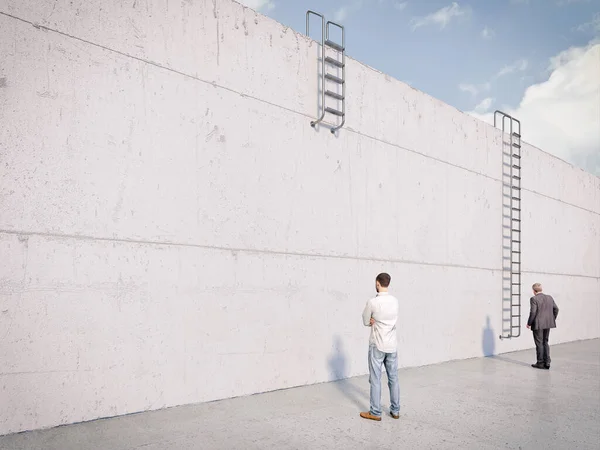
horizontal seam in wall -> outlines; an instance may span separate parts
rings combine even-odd
[[[33,371],[11,372],[0,372],[0,377],[5,376],[29,375],[41,375],[56,374],[65,373],[63,374],[72,373],[77,373],[94,372],[90,369],[86,370],[74,369],[72,370],[49,370]]]
[[[259,249],[235,248],[188,243],[166,242],[147,240],[139,240],[119,238],[98,237],[86,235],[73,235],[67,234],[35,232],[12,230],[0,230],[0,234],[14,235],[19,236],[36,236],[57,239],[69,239],[85,241],[94,241],[129,244],[194,248],[217,251],[235,252],[253,254],[262,254],[284,256],[313,258],[346,260],[376,262],[384,262],[398,264],[420,265],[447,268],[456,268],[487,271],[502,271],[501,267],[494,268],[464,265],[448,263],[438,263],[408,260],[379,258],[355,256],[295,252],[271,250]]]
[[[556,276],[570,277],[585,278],[597,280],[600,280],[600,275],[598,276],[578,274],[562,273],[542,271],[526,270],[525,270],[520,273],[529,274],[543,275]]]
[[[153,61],[131,55],[121,51],[107,47],[61,31],[47,27],[13,15],[0,11],[0,14],[13,19],[30,25],[36,28],[56,33],[65,37],[70,38],[107,51],[115,53],[164,70],[172,72],[177,74],[230,92],[286,111],[309,119],[313,119],[313,117],[299,111],[294,110],[245,93],[240,92],[228,87],[206,80],[200,78],[175,69],[170,68]],[[361,136],[410,152],[446,165],[466,171],[500,183],[502,183],[502,180],[450,162],[435,157],[388,141],[384,139],[372,136],[353,129],[350,127],[346,127],[347,131],[355,134]],[[540,195],[545,197],[582,210],[598,215],[600,215],[600,213],[535,191],[523,188],[523,190]]]
[[[521,190],[525,191],[556,201],[587,212],[600,216],[600,212],[595,212],[597,211],[587,209],[587,208],[576,205],[562,200],[530,189],[524,188]]]

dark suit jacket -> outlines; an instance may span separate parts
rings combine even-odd
[[[527,323],[531,328],[533,330],[556,328],[556,320],[559,310],[554,300],[551,296],[541,293],[540,293],[530,298],[530,304],[531,306],[529,318]]]

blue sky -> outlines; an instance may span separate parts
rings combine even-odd
[[[329,20],[338,20],[347,27],[347,51],[350,56],[409,84],[462,110],[468,111],[489,94],[510,105],[518,102],[527,86],[544,77],[549,58],[572,45],[583,45],[590,40],[590,32],[580,31],[576,27],[593,20],[594,13],[600,12],[600,0],[573,0],[569,3],[551,0],[473,0],[469,3],[432,0],[409,1],[389,0],[274,0],[265,2],[261,12],[304,34],[304,15],[307,9],[313,9],[325,14]],[[460,85],[484,85],[503,69],[517,66],[517,70],[496,80],[490,90],[477,95],[459,89]],[[413,29],[417,21],[441,10],[436,21],[432,18],[428,23]],[[489,30],[488,39],[483,36],[484,28]]]
[[[245,4],[304,34],[306,9],[313,9],[326,15],[327,19],[338,21],[347,27],[347,49],[348,55],[411,85],[464,111],[479,113],[482,119],[491,110],[499,108],[518,112],[528,88],[541,83],[547,89],[553,88],[547,82],[560,60],[584,56],[575,53],[558,56],[563,52],[579,48],[589,50],[586,69],[591,81],[600,79],[600,58],[595,66],[596,53],[600,54],[600,0],[472,0],[468,2],[440,0],[240,0]],[[584,133],[597,134],[597,139],[572,150],[554,152],[558,156],[600,176],[600,125],[597,129],[571,130],[571,134]],[[596,118],[593,105],[587,105],[587,121],[592,125]],[[600,82],[599,89],[591,97],[600,103]],[[532,143],[552,153],[552,149],[545,148],[533,139]],[[522,112],[526,116],[535,114],[531,110]],[[567,76],[577,77],[572,69]],[[581,68],[581,64],[573,62],[572,66]],[[541,129],[549,124],[535,124]],[[597,118],[600,123],[600,105]]]

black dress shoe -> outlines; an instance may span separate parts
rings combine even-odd
[[[538,363],[530,365],[534,368],[539,369],[546,369],[546,367],[548,367],[543,364]]]

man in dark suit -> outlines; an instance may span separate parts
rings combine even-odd
[[[536,348],[537,362],[531,366],[538,369],[550,369],[551,360],[548,341],[551,328],[556,328],[556,320],[559,310],[554,300],[551,296],[542,293],[542,287],[540,283],[536,283],[532,285],[534,295],[530,300],[530,313],[526,328],[531,328]]]

